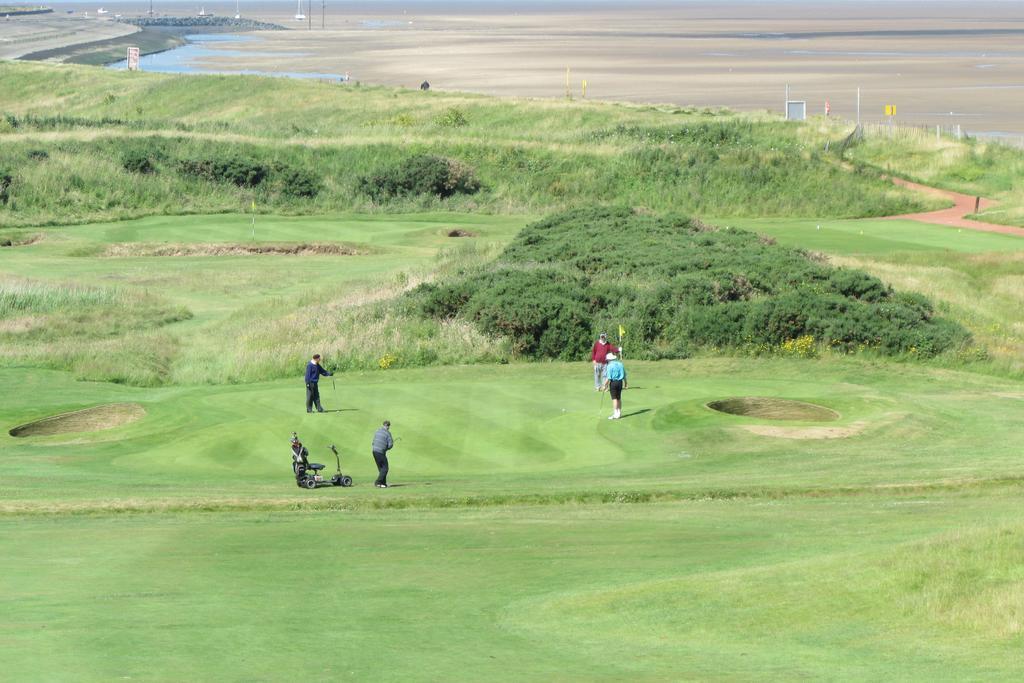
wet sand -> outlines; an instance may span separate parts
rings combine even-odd
[[[349,74],[354,81],[416,87],[425,79],[435,88],[505,95],[564,97],[569,66],[572,95],[579,98],[585,78],[588,98],[781,111],[788,83],[791,99],[807,100],[808,114],[822,114],[827,99],[835,116],[856,118],[856,88],[862,88],[861,117],[866,124],[883,120],[883,105],[896,104],[898,123],[961,127],[969,133],[1006,133],[1024,139],[1024,2],[897,2],[883,3],[839,2],[695,2],[620,5],[596,3],[523,4],[496,2],[474,4],[374,3],[331,5],[321,30],[321,4],[312,3],[312,22],[295,22],[295,3],[242,3],[242,15],[283,24],[295,30],[258,33],[260,40],[230,49],[262,53],[204,60],[212,68]],[[234,2],[206,4],[207,10],[233,15]],[[182,14],[192,6],[183,2]]]
[[[73,17],[54,13],[22,16],[13,16],[7,19],[0,17],[0,59],[14,59],[30,53],[114,38],[136,32],[136,27],[103,18],[77,16]],[[89,7],[91,16],[96,8]]]

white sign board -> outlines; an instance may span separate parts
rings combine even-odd
[[[140,55],[138,47],[127,47],[127,67],[129,71],[137,71],[140,67]]]
[[[806,120],[806,101],[787,101],[786,106],[786,120]]]

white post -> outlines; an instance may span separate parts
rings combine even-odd
[[[961,125],[957,123],[957,140],[961,140]]]
[[[789,91],[789,86],[787,83],[785,86],[784,118],[788,121],[788,113]]]
[[[936,142],[940,141],[940,126],[936,125],[935,129],[936,133]]]
[[[861,126],[861,91],[859,86],[857,89],[856,113],[857,119],[857,126]]]

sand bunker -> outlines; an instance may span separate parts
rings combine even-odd
[[[25,246],[37,243],[42,239],[41,235],[37,235],[33,234],[19,237],[6,237],[0,238],[0,247],[16,247]]]
[[[109,245],[100,256],[109,257],[182,257],[269,255],[358,255],[366,252],[350,245],[323,243],[294,243],[290,244],[270,243],[218,243],[172,244],[122,243]]]
[[[797,401],[783,399],[762,397],[739,397],[710,402],[706,405],[713,410],[733,415],[776,420],[831,421],[838,419],[840,415],[831,409],[818,405]]]
[[[118,403],[98,406],[77,411],[56,415],[15,427],[9,431],[10,435],[16,437],[42,436],[69,433],[98,431],[115,427],[136,421],[145,415],[145,410],[141,405],[133,403]]]
[[[448,237],[452,237],[456,238],[463,237],[474,237],[477,235],[472,232],[460,229],[451,229],[446,233]]]

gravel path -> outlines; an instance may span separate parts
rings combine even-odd
[[[1024,228],[990,223],[968,219],[964,216],[975,212],[976,197],[927,186],[898,178],[891,178],[894,184],[928,194],[949,199],[956,203],[953,207],[936,211],[889,216],[886,218],[893,219],[913,220],[927,223],[1024,237]],[[979,211],[995,205],[992,200],[981,198]]]

